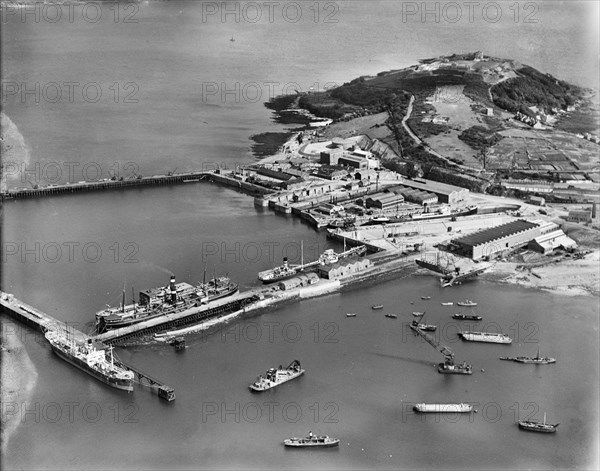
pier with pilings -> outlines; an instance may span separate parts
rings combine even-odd
[[[44,333],[50,330],[61,330],[68,331],[69,336],[73,338],[76,343],[86,343],[90,340],[101,340],[94,337],[90,336],[76,329],[72,326],[49,315],[31,306],[16,298],[11,294],[0,291],[0,311],[22,323],[32,328],[40,331]],[[173,388],[136,368],[122,362],[118,361],[119,365],[133,372],[137,381],[140,385],[147,386],[156,391],[160,398],[172,402],[175,398],[175,393]]]
[[[139,176],[127,179],[109,179],[94,181],[84,181],[55,185],[50,185],[41,187],[36,185],[31,188],[22,188],[12,189],[0,192],[0,200],[16,200],[47,197],[97,191],[121,190],[130,188],[195,183],[203,181],[220,183],[247,193],[253,196],[260,196],[273,191],[264,187],[236,178],[236,173],[225,173],[219,170],[213,171],[201,171],[143,177]]]

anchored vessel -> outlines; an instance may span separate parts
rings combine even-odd
[[[413,320],[412,325],[418,329],[424,331],[436,331],[437,329],[437,325],[435,325],[420,323],[416,320]]]
[[[461,301],[457,302],[458,307],[459,306],[468,307],[472,307],[477,306],[477,303],[472,301],[473,300],[466,299],[465,301]]]
[[[89,339],[87,344],[78,344],[74,341],[56,331],[49,331],[44,335],[50,344],[52,349],[58,356],[74,366],[106,384],[115,388],[133,392],[134,373],[116,364],[113,357],[112,346],[107,346],[98,342],[94,343]],[[107,356],[107,349],[109,353]]]
[[[422,312],[412,312],[412,315],[416,317],[420,317],[424,315],[426,313]]]
[[[479,332],[469,331],[470,332],[464,331],[466,332],[459,332],[459,334],[464,340],[469,341],[480,342],[495,343],[508,344],[512,343],[512,339],[506,334],[492,333]]]
[[[289,265],[287,257],[283,257],[283,265],[274,268],[269,270],[263,271],[258,273],[258,278],[264,283],[270,283],[283,280],[290,278],[294,276],[300,271],[301,265]]]
[[[346,317],[356,317],[357,314],[355,313],[346,313]]]
[[[557,428],[560,424],[559,423],[555,424],[550,424],[546,423],[546,415],[544,412],[544,419],[542,423],[532,420],[526,420],[518,421],[518,425],[521,429],[530,431],[546,433],[552,433],[556,432]]]
[[[378,310],[383,308],[383,304],[376,304],[378,305],[373,305],[371,308],[374,310]]]
[[[431,296],[421,296],[421,299],[424,300],[430,300],[431,298]]]
[[[442,302],[441,305],[444,306],[451,306],[455,303],[451,302]]]
[[[391,313],[387,313],[389,314],[385,314],[385,317],[396,319],[398,317],[397,314]]]
[[[469,404],[464,403],[454,404],[433,404],[419,403],[421,404],[416,404],[413,408],[415,411],[425,413],[467,413],[473,411],[473,406]]]
[[[294,276],[305,270],[313,267],[331,265],[337,262],[341,259],[353,255],[360,255],[366,252],[366,247],[362,245],[344,251],[341,253],[337,253],[332,249],[325,250],[321,255],[318,260],[304,264],[303,259],[303,246],[301,246],[301,265],[292,265],[288,264],[287,256],[283,260],[283,265],[267,270],[258,273],[259,280],[266,284],[284,280]]]
[[[310,431],[308,436],[304,438],[295,438],[297,437],[286,439],[284,441],[284,445],[290,447],[329,447],[338,446],[340,439],[332,438],[326,435],[322,436],[317,436],[312,434]]]
[[[531,358],[531,357],[520,356],[516,357],[500,357],[501,360],[514,361],[519,363],[532,364],[551,364],[556,362],[556,358],[546,357],[540,357],[540,349],[538,345],[538,349],[536,357]]]
[[[105,331],[127,326],[157,317],[175,313],[220,299],[237,293],[239,286],[227,277],[212,278],[209,282],[204,281],[196,286],[183,282],[176,283],[175,276],[171,276],[169,285],[165,287],[144,290],[139,292],[139,303],[125,305],[125,291],[123,291],[123,299],[120,307],[109,307],[96,313],[96,330],[101,333]]]
[[[455,319],[462,320],[467,320],[478,321],[482,320],[482,316],[476,315],[467,315],[458,313],[451,316]]]
[[[266,372],[265,376],[260,375],[255,382],[249,385],[250,390],[258,392],[265,391],[272,388],[301,376],[305,370],[301,368],[300,362],[298,360],[294,360],[287,368],[283,368],[281,365],[277,368],[271,368]]]

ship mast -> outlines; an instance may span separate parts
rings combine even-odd
[[[126,312],[125,311],[125,283],[124,281],[124,285],[122,293],[122,313]]]

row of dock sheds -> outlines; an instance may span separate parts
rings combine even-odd
[[[278,282],[279,289],[288,291],[290,290],[315,284],[319,282],[320,278],[331,280],[336,280],[343,277],[359,273],[371,267],[373,264],[370,259],[363,257],[350,257],[329,265],[323,265],[318,267],[315,272],[302,273],[294,277]]]
[[[406,202],[417,204],[422,206],[426,206],[438,203],[438,197],[436,194],[421,190],[408,187],[402,185],[398,185],[387,189],[385,191],[374,194],[362,200],[362,205],[368,208],[384,210],[392,209]]]

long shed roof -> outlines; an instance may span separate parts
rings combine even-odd
[[[465,245],[475,246],[503,238],[538,226],[538,224],[524,220],[516,220],[505,224],[487,229],[455,239],[453,242]]]

